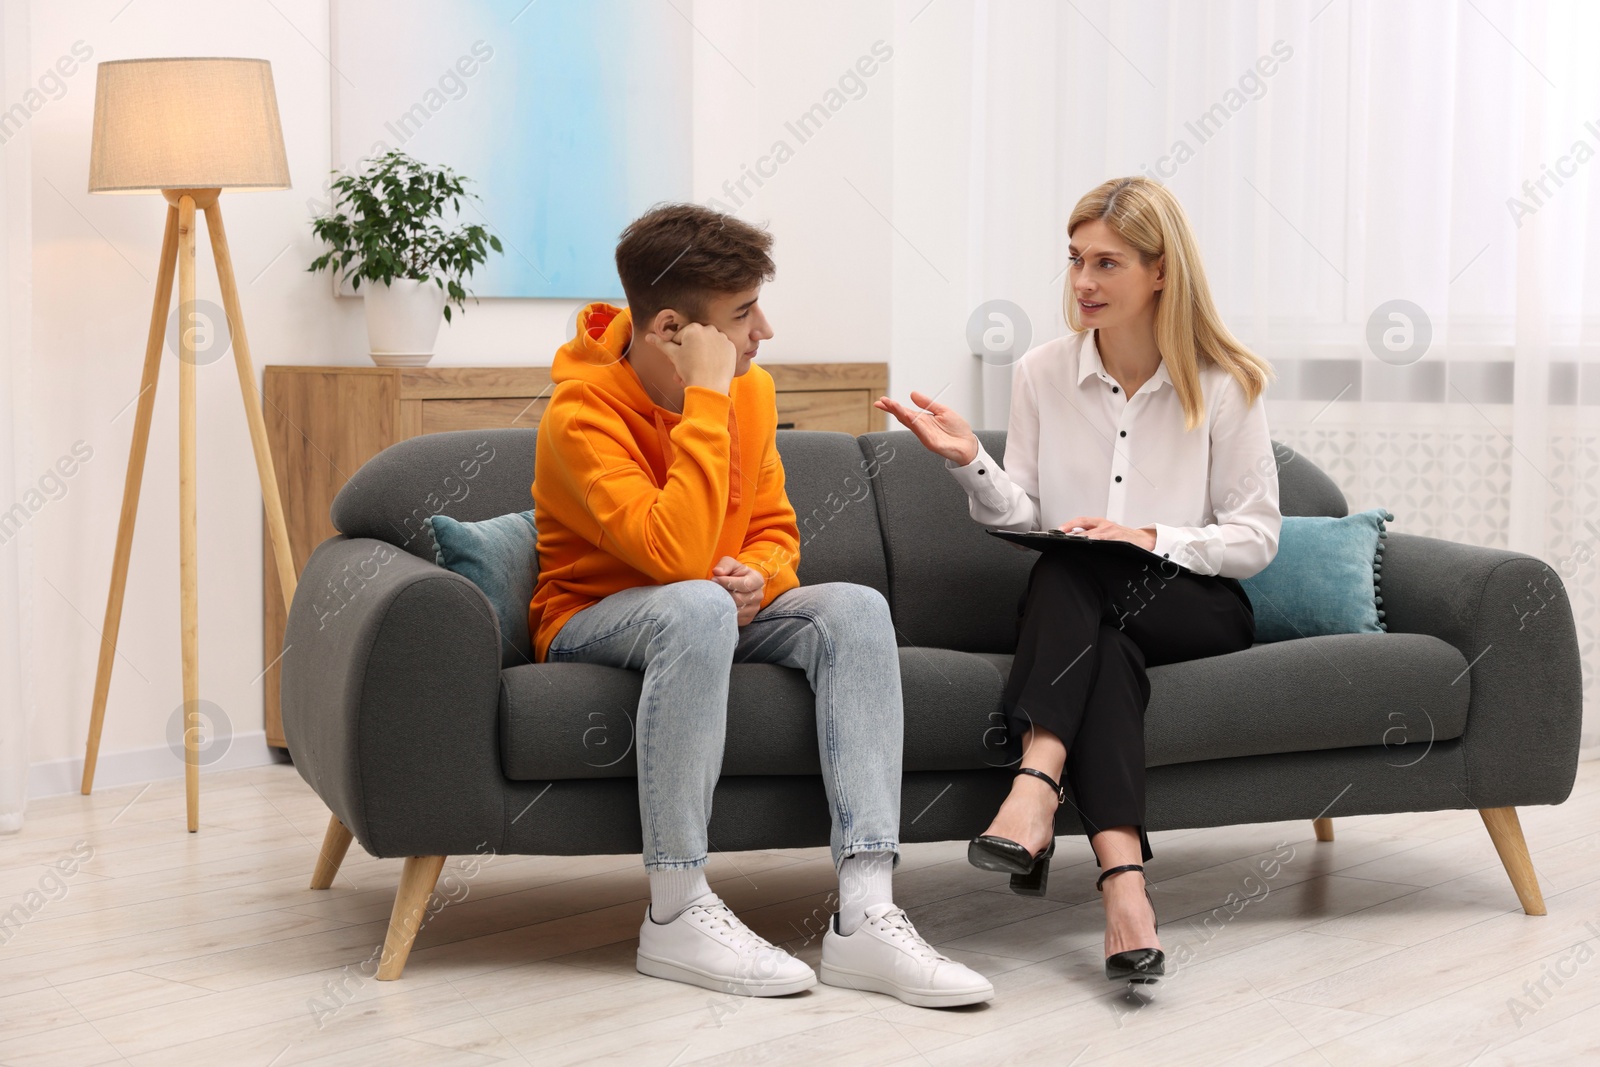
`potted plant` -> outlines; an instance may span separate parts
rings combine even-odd
[[[469,295],[461,280],[487,259],[486,247],[503,253],[502,242],[481,225],[467,224],[448,231],[439,224],[447,201],[459,216],[461,198],[479,199],[449,167],[430,167],[396,149],[364,160],[357,173],[340,175],[330,186],[334,199],[329,212],[312,220],[313,234],[331,247],[307,268],[314,272],[333,267],[359,291],[363,281],[370,282],[364,296],[370,355],[376,364],[387,366],[422,366],[432,358],[440,320],[451,321],[450,301],[464,313],[463,299]]]

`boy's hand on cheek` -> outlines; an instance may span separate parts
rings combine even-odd
[[[687,386],[694,385],[716,389],[725,393],[730,389],[737,360],[736,346],[728,336],[715,327],[698,323],[683,324],[670,339],[651,332],[645,339],[663,352],[672,363],[679,379]]]

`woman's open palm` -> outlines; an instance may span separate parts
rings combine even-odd
[[[977,454],[976,438],[967,420],[949,406],[939,403],[924,393],[913,391],[910,397],[917,407],[913,408],[885,396],[879,397],[874,406],[893,415],[917,436],[918,440],[931,451],[947,459],[963,465],[971,461]]]

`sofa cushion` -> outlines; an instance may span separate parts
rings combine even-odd
[[[864,455],[888,448],[875,490],[880,525],[883,530],[890,591],[888,597],[900,645],[930,649],[1008,653],[1014,651],[1018,603],[1037,553],[1023,551],[984,532],[985,526],[971,519],[965,492],[944,468],[942,459],[927,450],[909,430],[868,433],[858,439]],[[1003,465],[1005,432],[976,431],[985,448]]]
[[[380,539],[432,563],[435,559],[435,547],[426,519],[441,513],[462,522],[473,522],[527,510],[532,506],[533,466],[537,431],[526,427],[426,434],[396,443],[372,458],[339,490],[329,511],[334,527],[347,537]]]
[[[1280,513],[1286,516],[1317,516],[1344,517],[1348,512],[1347,500],[1335,482],[1309,459],[1282,442],[1272,441],[1276,461],[1280,495]]]
[[[1429,635],[1353,633],[1259,645],[1227,655],[1150,668],[1151,700],[1146,713],[1146,764],[1153,766],[1231,757],[1367,746],[1389,746],[1397,766],[1422,757],[1431,741],[1459,737],[1465,728],[1468,694],[1466,662],[1454,647]],[[634,721],[643,675],[635,671],[581,663],[523,665],[502,671],[501,722],[502,771],[513,781],[635,776]],[[1008,653],[965,653],[941,648],[903,647],[899,649],[905,712],[904,772],[964,770],[1006,765],[1004,722],[1000,699],[1012,658]],[[766,664],[737,664],[731,667],[728,724],[723,763],[724,775],[820,774],[812,692],[802,671]]]
[[[802,585],[844,582],[866,585],[887,596],[889,587],[874,488],[884,457],[863,453],[855,437],[844,432],[779,430],[775,439],[784,470],[785,492],[795,513],[800,542],[800,560],[797,573]]]
[[[1241,652],[1148,668],[1152,696],[1146,712],[1146,762],[1149,767],[1236,757],[1370,746],[1389,747],[1388,762],[1400,767],[1423,757],[1431,742],[1459,738],[1465,730],[1470,692],[1466,660],[1455,646],[1427,634],[1380,633],[1330,635],[1255,645]]]

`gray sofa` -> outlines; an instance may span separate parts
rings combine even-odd
[[[473,584],[435,565],[424,517],[442,511],[465,522],[530,508],[536,431],[507,429],[428,435],[396,444],[363,466],[336,497],[331,518],[339,531],[308,560],[290,611],[282,670],[282,720],[293,763],[333,813],[311,887],[328,888],[352,836],[374,857],[406,857],[379,977],[398,978],[447,855],[631,853],[641,850],[631,729],[642,676],[592,664],[532,664],[528,649],[502,639],[492,608]],[[1581,714],[1580,666],[1573,618],[1554,570],[1528,555],[1391,532],[1381,572],[1388,633],[1304,638],[1152,669],[1147,723],[1148,829],[1157,830],[1305,818],[1326,841],[1336,815],[1478,808],[1528,914],[1544,911],[1514,808],[1563,802],[1575,781]],[[891,605],[901,651],[905,722],[902,840],[962,840],[983,830],[1009,786],[999,704],[1014,646],[1019,597],[1036,556],[985,534],[941,463],[904,430],[863,434],[784,430],[777,438],[802,536],[801,582],[851,581],[879,589]],[[770,664],[732,666],[726,751],[709,836],[720,851],[826,845],[829,828],[813,724],[813,695],[802,672]],[[1333,482],[1304,456],[1276,445],[1284,514],[1344,516],[1347,502]],[[1062,806],[1059,833],[1082,833],[1071,804]],[[1005,433],[978,435],[1003,464]]]

